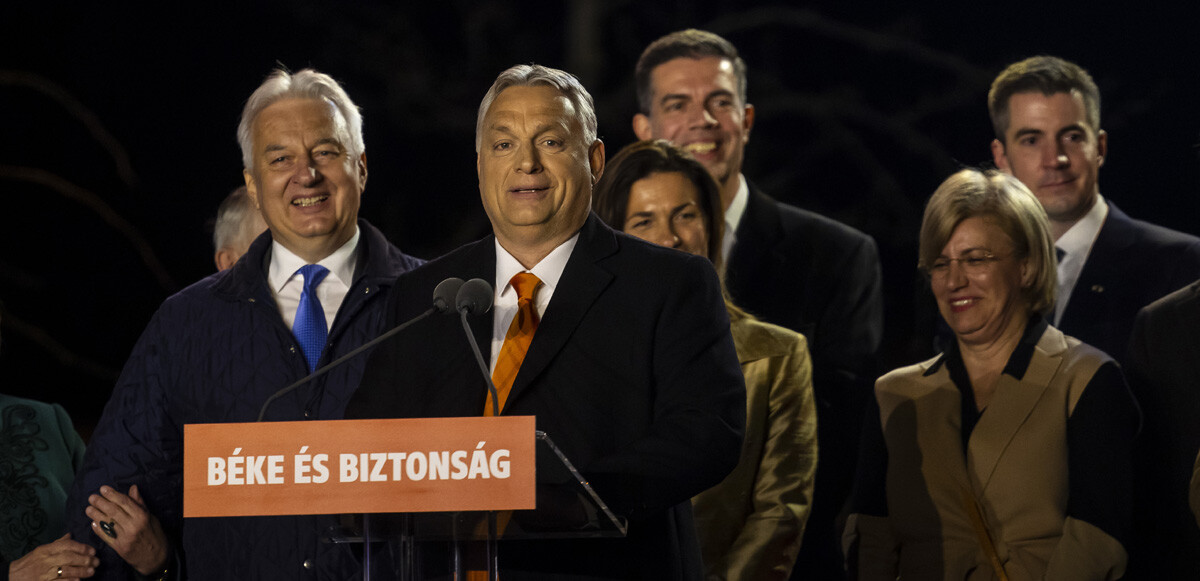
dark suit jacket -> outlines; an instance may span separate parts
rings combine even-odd
[[[833,522],[847,495],[854,474],[859,428],[876,374],[875,355],[882,336],[881,274],[876,244],[869,236],[826,217],[775,201],[751,184],[747,207],[736,232],[736,242],[726,268],[726,283],[735,304],[765,321],[795,330],[808,338],[813,365],[813,388],[817,403],[819,454],[814,504],[793,577],[831,578],[842,571]]]
[[[1200,360],[1200,282],[1196,282],[1145,307],[1137,314],[1127,363],[1132,387],[1142,407],[1145,420],[1142,433],[1135,444],[1135,518],[1128,579],[1200,579],[1200,531],[1188,508],[1188,486],[1195,458],[1200,449]]]
[[[537,416],[537,429],[546,431],[616,512],[631,519],[627,538],[502,542],[499,563],[506,579],[531,577],[699,579],[702,566],[688,499],[719,482],[737,463],[745,417],[745,388],[715,272],[706,260],[637,240],[611,230],[593,215],[588,219],[537,330],[502,414]],[[457,316],[428,318],[378,348],[369,361],[367,374],[347,411],[347,417],[433,417],[482,415],[486,386]],[[388,303],[391,324],[414,316],[429,306],[434,286],[447,277],[495,279],[495,240],[491,236],[459,249],[398,279]],[[491,314],[472,321],[474,335],[487,352],[492,329]]]
[[[1134,320],[1139,309],[1200,277],[1200,238],[1130,218],[1109,200],[1109,214],[1096,239],[1058,326],[1063,332],[1097,348],[1123,362]]]

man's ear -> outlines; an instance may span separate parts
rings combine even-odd
[[[226,270],[233,266],[238,258],[230,248],[226,247],[215,252],[214,261],[218,271]]]
[[[1097,143],[1098,165],[1102,166],[1107,154],[1107,134],[1105,130],[1100,130],[1097,135]]]
[[[755,107],[751,104],[746,104],[744,107],[743,124],[743,141],[747,142],[755,120]]]
[[[603,142],[598,139],[592,145],[589,150],[589,164],[591,169],[593,185],[601,178],[605,164],[605,148]]]
[[[359,175],[361,188],[365,189],[368,175],[367,164],[367,157],[364,151],[360,156],[357,162],[357,168]]]
[[[647,115],[639,113],[633,117],[632,124],[633,131],[639,140],[648,140],[653,138],[650,121]]]
[[[993,160],[997,168],[1007,173],[1011,173],[1010,167],[1007,158],[1004,144],[998,139],[994,139],[991,144],[991,151],[993,156]]]
[[[257,192],[257,186],[255,181],[249,170],[243,168],[243,177],[247,190],[247,194],[257,210],[261,210],[261,206],[259,200]]]

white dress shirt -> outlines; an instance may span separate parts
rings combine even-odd
[[[736,232],[741,221],[748,203],[749,190],[747,182],[743,175],[739,173],[739,188],[729,207],[724,213],[724,224],[725,228],[722,241],[722,260],[727,265],[733,247],[736,241]]]
[[[493,312],[493,334],[489,370],[493,372],[507,332],[517,312],[517,294],[510,283],[511,278],[521,272],[530,272],[539,278],[543,283],[535,295],[535,306],[539,319],[545,312],[579,237],[577,233],[557,247],[537,264],[528,270],[496,240],[495,244],[496,260],[496,277],[494,283],[495,294]]]
[[[295,272],[307,263],[278,242],[273,240],[271,258],[268,270],[268,281],[278,308],[288,328],[292,330],[304,284],[303,276]],[[352,282],[357,255],[356,250],[361,235],[356,225],[354,235],[340,249],[316,263],[328,269],[329,273],[317,287],[317,296],[325,313],[327,331],[331,326]]]
[[[1090,210],[1055,242],[1055,247],[1066,253],[1057,267],[1058,285],[1053,324],[1058,326],[1093,245],[1107,217],[1108,207],[1103,197],[1097,194],[1097,199]]]

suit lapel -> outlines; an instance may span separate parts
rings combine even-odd
[[[511,406],[543,371],[568,341],[585,315],[599,296],[612,280],[614,275],[597,265],[598,261],[614,253],[618,249],[614,232],[604,225],[593,215],[589,215],[553,296],[540,322],[511,390],[506,407]]]
[[[969,464],[981,491],[985,491],[999,461],[1016,435],[1022,428],[1042,397],[1062,363],[1062,354],[1066,349],[1066,342],[1062,333],[1049,326],[1037,344],[1023,379],[1019,380],[1006,374],[1001,375],[991,402],[972,433],[969,443]]]
[[[736,232],[736,242],[731,252],[727,270],[727,284],[732,295],[739,299],[739,304],[755,302],[749,297],[762,292],[767,285],[762,282],[771,280],[770,275],[772,260],[776,255],[775,248],[783,234],[777,207],[773,200],[749,184],[750,191],[745,212]]]
[[[1102,307],[1110,293],[1110,287],[1124,275],[1125,261],[1122,253],[1136,241],[1136,234],[1131,219],[1109,201],[1109,212],[1100,230],[1072,292],[1060,325],[1069,331],[1088,324],[1086,319]]]
[[[473,278],[480,278],[488,282],[489,286],[495,285],[496,256],[494,236],[489,236],[472,251],[472,255],[467,263],[468,267],[464,281]],[[491,357],[493,325],[493,312],[489,309],[485,315],[478,315],[467,319],[485,362]],[[456,321],[456,326],[461,327],[461,323]]]

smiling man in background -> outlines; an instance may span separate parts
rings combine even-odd
[[[666,139],[684,148],[705,166],[721,188],[725,227],[723,257],[726,265],[725,282],[734,303],[761,319],[800,332],[808,339],[813,365],[813,389],[817,400],[819,453],[814,503],[796,565],[797,577],[831,579],[841,576],[841,560],[833,523],[848,493],[854,472],[860,422],[875,378],[875,355],[882,336],[881,274],[876,245],[869,236],[831,219],[774,200],[742,176],[744,153],[755,119],[755,109],[747,100],[746,66],[733,45],[714,33],[691,29],[668,34],[646,47],[635,68],[639,112],[632,121],[638,139]]]
[[[1102,350],[1120,361],[1124,358],[1137,310],[1200,277],[1200,238],[1130,218],[1099,192],[1098,174],[1108,152],[1108,134],[1100,128],[1100,92],[1090,75],[1078,65],[1053,56],[1036,56],[1008,66],[994,81],[987,100],[996,137],[990,146],[996,166],[1020,179],[1036,196],[1047,213],[1059,256],[1057,303],[1047,318],[1060,330]]]

